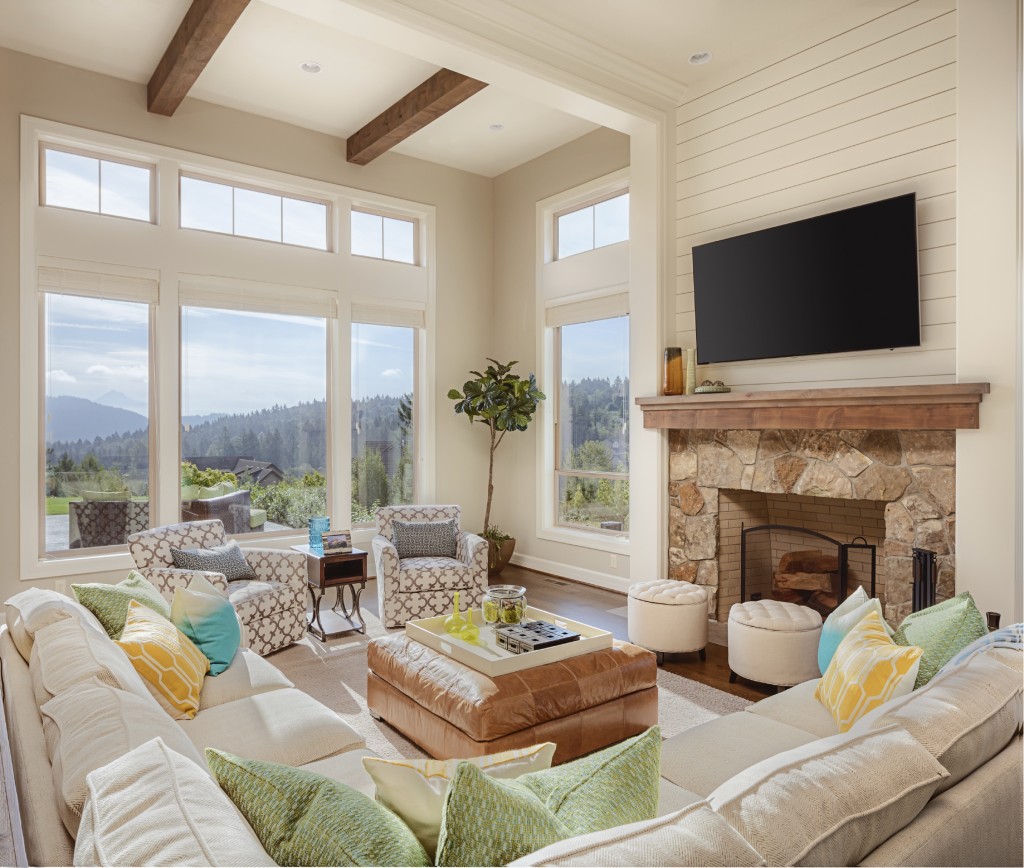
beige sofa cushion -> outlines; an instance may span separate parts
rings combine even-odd
[[[895,724],[901,725],[950,772],[939,788],[940,792],[955,784],[1000,752],[1020,730],[1022,721],[1022,682],[1020,674],[983,654],[978,654],[962,665],[946,671],[912,693],[889,702],[859,720],[850,732],[863,733]]]
[[[662,747],[661,775],[676,785],[705,798],[720,785],[752,764],[815,740],[814,735],[790,725],[740,711],[688,729],[664,741]]]
[[[134,694],[158,707],[125,653],[107,637],[97,635],[94,630],[76,619],[68,618],[56,622],[37,631],[30,658],[30,670],[36,702],[41,706],[58,694],[90,678],[95,678],[111,686]]]
[[[843,734],[816,741],[751,766],[722,785],[707,799],[714,810],[722,816],[772,865],[853,865],[914,819],[949,773],[902,728],[894,727],[859,735]]]
[[[200,751],[210,747],[247,758],[286,765],[299,766],[355,748],[365,747],[365,740],[330,709],[296,688],[280,688],[202,710],[194,719],[177,721],[177,725]]]
[[[24,660],[29,661],[36,632],[58,621],[73,617],[106,636],[101,624],[91,612],[76,601],[55,591],[38,588],[30,588],[11,597],[5,604],[6,620],[11,637]]]
[[[725,820],[711,809],[706,801],[701,802],[664,816],[560,841],[513,862],[512,866],[762,866],[766,862]]]
[[[271,690],[294,687],[293,683],[275,666],[257,654],[246,649],[240,649],[235,655],[228,668],[216,676],[207,675],[204,679],[200,695],[200,711]]]
[[[815,695],[815,691],[821,679],[814,679],[794,686],[788,689],[759,701],[745,708],[745,712],[760,715],[805,731],[818,738],[827,737],[838,734],[838,726],[830,713]]]
[[[59,807],[64,824],[72,835],[76,835],[86,794],[86,777],[90,772],[107,764],[157,736],[163,738],[168,747],[204,767],[203,758],[170,718],[148,696],[145,700],[92,678],[61,693],[42,706],[43,726],[55,787],[60,796]]]
[[[161,738],[155,738],[87,775],[87,794],[75,848],[75,865],[93,866],[144,865],[175,866],[201,864],[211,866],[269,866],[275,864],[237,809],[205,770],[167,746]]]

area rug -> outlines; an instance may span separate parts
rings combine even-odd
[[[373,719],[368,712],[366,701],[367,644],[370,639],[390,634],[372,613],[364,612],[368,628],[366,636],[352,633],[324,643],[308,635],[301,641],[268,657],[296,686],[332,709],[366,739],[367,747],[385,758],[412,758],[425,756],[422,751],[385,723]],[[658,675],[659,699],[659,723],[665,738],[725,714],[740,710],[750,704],[748,700],[734,696],[659,668]]]

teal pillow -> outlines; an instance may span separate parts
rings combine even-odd
[[[818,657],[819,672],[824,675],[842,639],[870,612],[876,612],[887,634],[891,637],[894,633],[885,620],[880,601],[876,598],[869,598],[863,588],[859,586],[824,620],[819,640]]]
[[[210,662],[209,674],[214,677],[227,669],[241,644],[241,629],[233,606],[222,594],[201,575],[195,575],[187,588],[176,588],[170,609],[170,621],[195,644]]]
[[[264,848],[277,864],[291,866],[429,866],[430,862],[423,847],[406,825],[391,812],[361,793],[332,779],[307,771],[273,763],[245,759],[208,747],[205,752],[209,768],[219,784],[250,824]]]
[[[126,622],[130,601],[135,600],[170,620],[170,606],[155,587],[140,573],[132,569],[127,578],[121,582],[113,585],[105,583],[71,584],[72,589],[78,602],[92,612],[103,626],[110,638],[116,640],[120,638]]]
[[[920,688],[936,675],[945,664],[963,649],[988,632],[985,618],[974,602],[970,592],[966,591],[952,598],[907,616],[892,638],[897,644],[905,646],[920,646],[923,651],[915,688]]]
[[[642,734],[572,762],[507,780],[490,777],[470,762],[459,763],[446,795],[435,864],[439,866],[504,865],[560,840],[655,817],[659,793],[661,736],[657,726]]]

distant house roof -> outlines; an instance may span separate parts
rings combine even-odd
[[[237,476],[248,475],[254,483],[265,485],[273,484],[284,480],[284,474],[274,463],[266,461],[259,461],[251,457],[237,456],[204,456],[200,457],[185,457],[184,460],[194,464],[201,469],[212,469],[226,471],[233,473]]]

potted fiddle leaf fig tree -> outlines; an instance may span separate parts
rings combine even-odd
[[[509,562],[515,547],[515,539],[501,531],[490,523],[493,489],[494,456],[497,448],[509,431],[525,431],[531,422],[540,402],[546,397],[537,387],[534,373],[524,379],[510,371],[518,362],[512,361],[504,364],[488,357],[489,364],[484,372],[470,371],[474,378],[466,381],[461,390],[449,389],[448,398],[455,401],[455,414],[464,414],[470,422],[481,422],[487,427],[490,441],[487,494],[482,536],[489,541],[489,572],[496,574]]]

